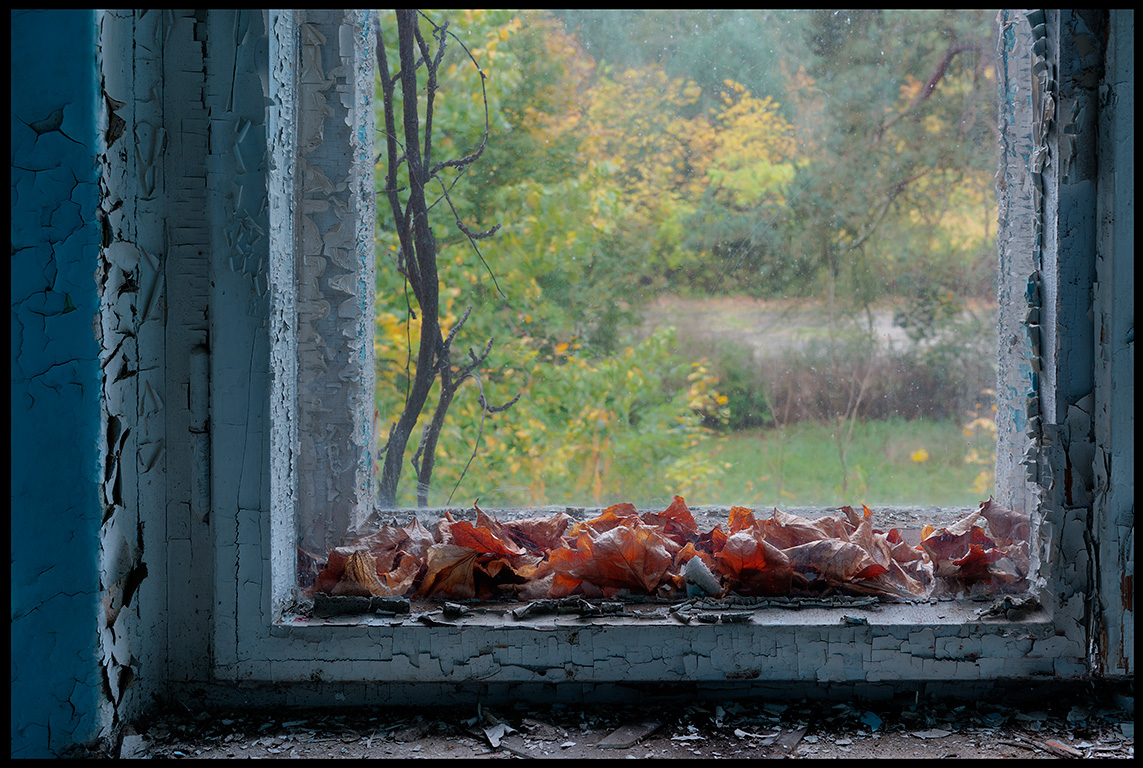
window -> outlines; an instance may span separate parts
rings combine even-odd
[[[350,621],[301,622],[287,611],[296,568],[293,525],[298,492],[292,483],[300,468],[299,418],[292,399],[302,393],[276,384],[266,415],[273,436],[266,440],[269,488],[248,488],[248,473],[241,476],[233,509],[215,493],[219,550],[216,583],[221,614],[215,618],[215,671],[222,679],[343,681],[547,683],[556,678],[588,681],[801,680],[968,680],[1039,675],[1078,676],[1086,672],[1084,633],[1068,623],[1083,613],[1070,596],[1080,594],[1084,576],[1068,565],[1039,576],[1066,589],[1042,591],[1043,609],[1030,604],[997,618],[980,615],[979,606],[956,603],[915,606],[886,606],[862,621],[847,621],[835,611],[788,612],[770,608],[744,623],[684,624],[667,615],[596,620],[550,616],[518,620],[486,614],[463,617],[463,625],[444,616],[375,617]],[[304,126],[304,120],[290,116],[290,62],[305,62],[299,49],[305,45],[338,46],[339,57],[367,66],[368,23],[364,14],[336,17],[302,34],[310,19],[273,11],[267,24],[272,64],[270,93],[280,111],[269,121],[272,146],[289,146],[289,125]],[[268,338],[275,381],[303,374],[290,371],[300,352],[291,347],[292,325],[288,302],[294,275],[282,266],[305,230],[273,244],[269,334],[252,326],[252,337]],[[308,178],[278,153],[269,207],[278,218],[271,235],[281,238],[311,190],[327,186],[316,174]],[[1023,18],[1002,16],[1004,75],[1033,81],[1027,62],[1050,61],[1042,47],[1031,57],[1035,35]],[[1059,543],[1072,546],[1074,539],[1052,532],[1074,524],[1075,512],[1042,506],[1050,527],[1046,553]],[[1029,135],[1048,124],[1043,114],[1032,115],[1024,136],[1012,131],[1022,148],[1044,146],[1045,135]],[[340,98],[325,101],[334,114],[364,116],[349,109],[360,94],[333,88]],[[1002,409],[1024,410],[1023,389],[1001,395]],[[214,375],[212,403],[233,395],[228,382]],[[1054,307],[1060,285],[1049,270],[1042,288]],[[1001,284],[1022,286],[1027,277],[1016,264]],[[215,459],[221,478],[234,475],[224,452]],[[254,375],[236,389],[251,392],[259,378]],[[222,296],[233,284],[221,279],[215,293]],[[225,317],[241,315],[241,309],[219,307]],[[215,359],[223,373],[237,362]],[[342,468],[361,462],[339,454]],[[1046,453],[1042,466],[1061,466]],[[337,67],[322,67],[326,81]],[[355,381],[341,366],[341,381]],[[369,435],[364,422],[354,438]],[[350,309],[344,300],[329,312]],[[336,192],[340,181],[326,177]],[[356,232],[345,239],[361,244]],[[319,401],[317,389],[304,393]],[[1043,176],[1024,175],[1040,184]],[[357,369],[358,382],[369,374]],[[1006,163],[1020,156],[1011,150]]]
[[[736,566],[720,561],[721,539],[756,524],[735,505],[770,508],[873,505],[874,547],[844,571],[851,576],[891,568],[900,578],[872,589],[927,598],[934,584],[927,567],[910,578],[889,553],[897,545],[912,564],[924,524],[948,525],[991,495],[994,457],[995,322],[995,66],[988,13],[691,12],[570,13],[496,11],[452,13],[452,30],[422,14],[397,23],[384,13],[383,70],[376,105],[378,226],[377,408],[381,509],[476,499],[505,519],[556,504],[599,508],[629,501],[623,519],[647,536],[650,550],[563,544],[549,532],[542,543],[479,515],[475,533],[462,520],[455,534],[469,544],[457,561],[474,576],[432,591],[450,535],[439,532],[429,553],[418,542],[423,533],[377,522],[354,534],[378,546],[355,556],[378,564],[341,570],[350,550],[348,517],[312,489],[300,499],[323,498],[314,510],[299,509],[306,588],[339,529],[345,534],[316,589],[402,595],[419,569],[416,593],[443,597],[596,595],[626,590],[613,581],[543,584],[602,566],[605,558],[655,560],[655,572],[631,578],[633,592],[680,596],[688,542],[712,572]],[[1025,583],[1028,525],[1013,525],[989,504],[994,543],[979,531],[990,565],[952,565],[968,552],[968,532],[924,545],[941,570],[960,575],[953,589],[1016,589]],[[796,517],[780,525],[782,550],[818,542],[796,562],[817,590],[849,589],[844,576],[817,560],[854,544],[836,538],[862,518],[856,513],[817,525]],[[432,42],[412,84],[395,40],[415,19]],[[419,137],[402,128],[405,91],[431,79],[433,103],[419,106]],[[432,146],[432,179],[420,192],[404,147]],[[299,286],[337,285],[321,257],[305,255]],[[543,522],[576,540],[579,522],[553,512]],[[686,532],[643,529],[664,509]],[[676,496],[717,508],[694,518]],[[436,239],[424,239],[411,222],[428,216]],[[617,523],[609,517],[582,528],[593,537]],[[417,278],[430,270],[441,293],[438,300]],[[303,439],[319,441],[321,430],[301,419]],[[329,338],[338,332],[312,333],[301,310],[302,337]],[[491,228],[500,232],[479,244],[466,234]],[[364,585],[342,576],[379,572]],[[483,553],[468,535],[488,539]]]

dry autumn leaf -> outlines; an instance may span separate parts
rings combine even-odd
[[[788,594],[792,584],[793,574],[790,558],[782,551],[748,531],[741,531],[728,536],[724,545],[714,556],[719,570],[727,579],[730,589],[740,594],[749,596],[782,595]]]
[[[561,548],[551,552],[549,559],[559,581],[567,585],[572,580],[593,584],[605,592],[613,593],[626,589],[645,594],[653,594],[672,563],[672,555],[663,536],[655,529],[639,524],[636,517],[636,525],[617,525],[594,537],[586,531],[580,533],[575,542],[575,548]]]
[[[465,521],[456,521],[449,528],[453,545],[469,548],[483,554],[492,554],[504,556],[522,555],[526,552],[517,545],[509,541],[504,541],[487,528],[475,526]]]
[[[380,583],[377,577],[375,558],[367,552],[361,551],[354,551],[348,556],[340,578],[330,593],[334,595],[359,596],[391,596],[390,591]]]
[[[632,526],[641,522],[636,508],[630,503],[620,503],[607,508],[598,516],[589,520],[574,524],[567,532],[568,538],[576,538],[581,533],[587,531],[593,534],[601,534],[618,526]]]
[[[450,544],[435,544],[429,548],[427,556],[427,571],[418,591],[419,596],[426,597],[437,595],[454,599],[472,599],[475,595],[474,568],[477,560],[478,552],[469,548]]]
[[[761,536],[767,541],[780,549],[786,549],[822,539],[829,538],[828,534],[817,524],[799,516],[782,512],[775,507],[771,517],[756,524]]]
[[[662,513],[644,513],[640,518],[644,524],[648,526],[661,528],[666,536],[681,546],[695,540],[698,536],[697,525],[693,516],[682,497],[674,496],[672,503]]]
[[[640,514],[632,504],[614,504],[593,518],[576,523],[565,513],[501,523],[474,505],[475,523],[456,519],[447,511],[430,532],[415,516],[403,529],[389,524],[330,552],[326,563],[309,563],[314,591],[345,595],[415,595],[419,597],[459,599],[509,597],[526,600],[577,594],[593,598],[629,593],[678,597],[688,587],[684,573],[688,561],[698,557],[725,591],[750,596],[820,594],[822,589],[895,598],[928,597],[937,583],[985,584],[985,589],[1016,589],[1026,582],[1029,521],[988,499],[978,510],[944,529],[924,528],[920,546],[910,546],[896,528],[884,533],[874,528],[874,511],[844,506],[837,513],[810,520],[775,508],[768,519],[759,521],[748,507],[732,507],[727,518],[728,533],[719,525],[702,534],[683,498],[676,495],[665,511]]]
[[[786,549],[781,551],[788,557],[793,569],[803,573],[814,572],[831,585],[838,585],[857,580],[873,578],[888,571],[888,566],[876,563],[865,550],[857,544],[833,539],[822,539]]]
[[[996,502],[991,497],[981,504],[980,513],[988,522],[989,529],[999,544],[1005,545],[1016,544],[1026,544],[1030,541],[1031,523],[1029,516],[1012,510]]]
[[[572,519],[565,513],[561,512],[546,518],[528,518],[502,523],[502,527],[509,537],[527,550],[534,553],[545,553],[559,546],[562,538]]]

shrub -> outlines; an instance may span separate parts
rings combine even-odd
[[[743,345],[731,342],[721,342],[715,346],[710,355],[711,372],[718,378],[717,390],[726,398],[727,418],[720,423],[708,420],[706,425],[736,431],[769,426],[774,422],[770,409],[770,404],[766,396],[762,368],[754,359],[751,350]]]

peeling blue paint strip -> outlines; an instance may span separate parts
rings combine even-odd
[[[96,660],[100,513],[98,456],[100,371],[98,344],[92,329],[99,307],[95,278],[99,241],[95,114],[98,92],[93,11],[12,11],[12,57],[22,68],[12,76],[12,366],[11,753],[13,757],[49,757],[70,744],[96,738],[100,682]]]

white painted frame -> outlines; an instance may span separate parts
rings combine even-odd
[[[1050,562],[1037,591],[1044,608],[1017,619],[979,617],[980,604],[946,603],[886,606],[867,614],[868,624],[847,624],[836,609],[762,610],[747,624],[685,625],[669,620],[548,618],[515,622],[476,617],[458,626],[399,625],[379,619],[299,625],[284,621],[294,569],[292,509],[298,441],[292,426],[291,290],[280,260],[294,237],[271,225],[266,263],[247,270],[222,242],[215,251],[212,320],[211,417],[213,432],[212,527],[215,535],[214,594],[210,640],[211,668],[220,697],[239,681],[277,684],[260,695],[283,698],[316,682],[332,685],[338,703],[385,695],[403,684],[509,684],[677,682],[729,683],[947,681],[963,683],[1010,679],[1083,679],[1093,671],[1091,645],[1097,614],[1092,598],[1097,581],[1089,537],[1091,501],[1067,502],[1058,481],[1065,465],[1090,479],[1091,471],[1074,464],[1092,438],[1082,430],[1085,390],[1072,376],[1039,379],[1040,428],[1029,432],[1028,460],[1039,509],[1036,546],[1041,562]],[[1053,349],[1094,348],[1095,337],[1070,321],[1093,287],[1078,280],[1064,282],[1055,267],[1064,257],[1055,223],[1078,182],[1049,162],[1020,176],[1020,183],[1036,186],[1039,204],[1034,230],[1012,234],[1007,246],[1019,250],[1025,235],[1035,238],[1033,269],[1042,276],[1041,320],[1064,330]],[[1043,93],[1080,91],[1072,81],[1052,78],[1061,59],[1075,58],[1078,12],[1050,12],[1031,38],[1008,34],[1027,23],[1023,16],[1002,13],[1002,53],[1011,76],[1035,74]],[[266,18],[266,39],[239,40],[239,58],[270,54],[264,93],[277,94],[266,128],[269,147],[289,125],[288,84],[279,63],[289,57],[289,14],[272,11]],[[1067,141],[1053,111],[1039,101],[1033,142],[1009,149],[1008,158],[1056,159]],[[269,172],[270,211],[289,209],[293,184],[284,165]],[[214,189],[216,205],[258,210],[257,198],[223,195],[224,184]],[[218,179],[234,171],[235,159],[215,148]],[[1001,408],[1027,409],[1024,392],[1001,400]],[[1078,243],[1063,243],[1070,258],[1095,259]],[[1040,355],[1036,364],[1053,363],[1053,355]],[[214,119],[230,119],[221,109]]]

